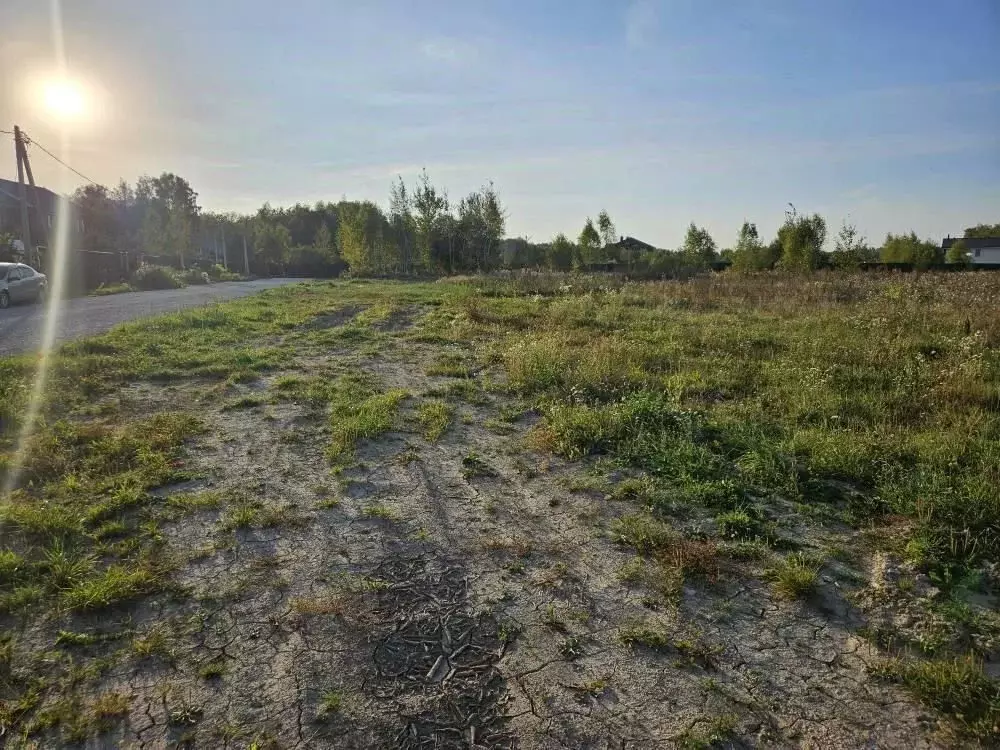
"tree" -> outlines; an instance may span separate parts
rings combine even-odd
[[[980,224],[973,227],[966,228],[964,234],[964,239],[977,238],[1000,237],[1000,223],[992,225],[986,224]]]
[[[601,237],[596,229],[592,220],[588,217],[578,239],[578,245],[580,253],[580,258],[583,264],[595,263],[599,260],[598,256],[601,243]]]
[[[684,260],[692,266],[699,268],[708,268],[716,261],[717,247],[715,242],[706,229],[697,227],[694,223],[690,223],[681,252]]]
[[[392,272],[399,269],[399,260],[398,247],[388,239],[391,228],[385,216],[377,205],[369,201],[359,202],[343,202],[338,206],[341,218],[338,228],[338,243],[341,259],[350,266],[352,273],[359,275]]]
[[[431,270],[434,265],[432,254],[433,234],[440,216],[448,210],[448,201],[446,196],[439,194],[430,181],[425,168],[413,192],[412,203],[415,213],[414,217],[421,264],[426,270]]]
[[[732,252],[732,261],[733,269],[740,272],[747,272],[757,270],[764,270],[770,268],[773,263],[759,239],[756,224],[744,221],[738,235],[737,243]]]
[[[557,270],[564,271],[569,270],[572,266],[576,252],[573,244],[563,233],[559,233],[553,239],[547,248],[546,259],[548,267],[552,270]]]
[[[835,267],[843,269],[857,269],[866,258],[866,239],[860,236],[855,225],[844,222],[835,242],[835,249],[831,261]]]
[[[478,191],[473,192],[459,202],[458,222],[462,243],[463,257],[460,264],[467,269],[489,270],[499,265],[500,242],[505,230],[507,213],[492,183],[489,183]]]
[[[80,241],[83,249],[90,251],[108,251],[119,249],[121,229],[118,214],[106,188],[102,186],[91,184],[79,188],[74,194],[72,201],[76,215],[82,225],[82,235]]]
[[[617,240],[617,232],[614,224],[606,210],[602,210],[599,214],[598,219],[598,229],[604,246],[613,245]]]
[[[401,175],[390,188],[389,220],[391,225],[393,238],[396,245],[401,269],[404,274],[411,273],[413,249],[416,245],[415,238],[415,223],[411,209],[412,201]]]
[[[197,204],[197,195],[185,179],[171,173],[164,173],[156,178],[145,176],[139,178],[135,190],[135,204],[142,217],[140,232],[141,243],[145,252],[155,255],[176,257],[181,268],[185,267],[185,258],[191,249],[193,233],[197,225],[200,208]]]
[[[325,221],[321,223],[314,238],[313,246],[321,255],[326,256],[332,259],[336,257],[336,247],[333,241],[333,237],[328,226]]]
[[[898,263],[912,263],[918,268],[926,268],[943,260],[943,254],[937,244],[928,240],[921,241],[917,236],[912,230],[909,234],[894,235],[889,232],[880,251],[880,258],[883,262]]]
[[[265,264],[269,272],[276,270],[283,271],[292,246],[291,235],[286,226],[259,218],[254,224],[253,233],[253,242],[255,250],[255,256],[260,258]]]
[[[786,213],[786,221],[777,233],[781,248],[781,267],[792,270],[813,270],[818,266],[827,231],[825,220],[818,213],[811,216],[799,216],[792,206],[792,210]]]
[[[946,262],[950,264],[965,265],[969,265],[969,257],[966,243],[962,240],[958,240],[949,247],[946,256]]]

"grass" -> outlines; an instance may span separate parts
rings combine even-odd
[[[361,444],[395,430],[419,429],[429,440],[441,440],[455,419],[450,400],[506,409],[493,424],[530,435],[513,449],[541,452],[532,465],[597,464],[604,492],[623,516],[609,529],[612,538],[641,552],[640,562],[622,574],[665,596],[674,596],[685,579],[732,574],[768,577],[777,596],[809,600],[818,585],[819,561],[797,550],[795,537],[821,526],[832,559],[843,529],[865,529],[868,543],[929,578],[951,605],[935,613],[974,640],[987,618],[967,587],[1000,552],[1000,321],[1000,276],[989,274],[739,276],[726,273],[673,282],[631,283],[621,278],[553,275],[471,278],[436,284],[354,281],[286,287],[240,300],[118,326],[105,335],[65,345],[53,355],[46,401],[13,491],[0,499],[0,610],[40,622],[74,612],[118,609],[169,584],[168,521],[218,508],[223,529],[295,523],[292,510],[202,493],[163,496],[151,490],[194,477],[184,444],[202,430],[199,411],[292,400],[324,415],[329,457],[343,469]],[[939,638],[926,648],[939,658],[925,667],[901,662],[891,676],[961,725],[989,717],[991,683],[957,670],[967,647]],[[111,407],[123,385],[172,384],[215,394],[280,371],[265,395],[152,416]],[[397,419],[408,394],[363,373],[359,357],[381,355],[390,340],[414,347],[414,360],[442,378],[415,408],[416,423]],[[32,357],[4,357],[0,363],[0,475],[9,475],[35,371]],[[419,327],[395,338],[381,323],[410,305],[425,307]],[[133,657],[170,656],[171,638],[153,631],[133,641]],[[461,463],[467,479],[495,474],[488,457],[469,453]],[[337,363],[318,371],[301,365],[300,355],[337,352]],[[358,313],[335,326],[318,325],[333,309]],[[19,683],[10,689],[11,700],[27,700],[31,690]],[[955,686],[957,673],[977,689],[963,692]],[[17,675],[33,668],[14,652]],[[866,548],[851,565],[864,570]]]
[[[804,553],[796,553],[781,559],[777,566],[767,571],[775,591],[781,597],[790,599],[801,598],[807,598],[816,592],[818,584],[821,562],[814,559]]]
[[[446,402],[438,399],[420,404],[417,411],[417,420],[422,427],[424,438],[435,443],[447,430],[453,417],[454,407]]]
[[[358,442],[364,439],[371,439],[389,431],[393,428],[399,406],[409,395],[407,391],[400,389],[392,389],[383,393],[373,393],[358,400],[358,396],[369,388],[352,382],[337,392],[331,403],[331,439],[327,454],[333,459],[338,459],[351,453]]]
[[[325,691],[320,699],[319,708],[319,712],[321,716],[329,716],[338,713],[344,705],[344,695],[338,691]]]
[[[714,747],[720,747],[731,737],[739,718],[731,714],[724,714],[719,716],[706,719],[686,730],[677,738],[676,743],[679,750],[709,750]]]
[[[151,591],[158,587],[162,577],[155,571],[145,567],[131,568],[121,565],[113,565],[96,575],[84,579],[66,589],[63,595],[63,601],[70,610],[90,610],[103,608]]]
[[[970,657],[928,661],[909,661],[902,659],[893,659],[876,666],[873,670],[876,675],[904,686],[924,702],[952,719],[964,735],[992,744],[1000,741],[1000,681],[990,678],[985,674],[981,663]]]

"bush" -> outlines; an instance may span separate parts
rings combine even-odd
[[[220,264],[213,264],[207,269],[207,273],[211,280],[216,281],[238,281],[242,279],[240,274],[230,271]]]
[[[145,290],[178,289],[183,287],[185,283],[173,269],[167,267],[144,265],[136,269],[130,280],[130,284],[134,289]]]
[[[192,268],[184,271],[180,276],[184,284],[193,285],[206,285],[212,283],[208,273]]]

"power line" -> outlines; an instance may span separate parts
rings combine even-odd
[[[24,143],[36,146],[57,162],[91,184],[100,185],[97,181],[93,180],[71,166],[62,160],[36,141],[24,134]]]

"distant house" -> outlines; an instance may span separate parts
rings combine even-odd
[[[59,195],[45,188],[39,186],[33,190],[30,186],[26,186],[30,230],[33,244],[37,246],[46,244],[46,238],[55,225]],[[18,182],[0,178],[0,234],[8,233],[17,238],[21,238],[22,232],[20,206],[20,187]],[[39,217],[35,207],[36,196],[40,206],[43,224],[39,224]]]
[[[942,249],[946,255],[948,251],[955,243],[961,241],[968,251],[970,264],[985,266],[1000,266],[1000,237],[970,238],[949,238],[942,240]]]
[[[634,257],[649,252],[656,251],[656,247],[630,236],[621,236],[619,242],[607,245],[606,249],[611,252],[616,252],[620,254],[623,251],[630,255],[625,257]]]

